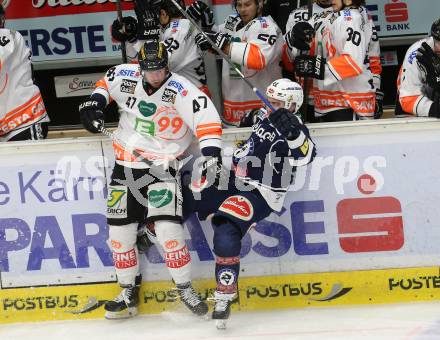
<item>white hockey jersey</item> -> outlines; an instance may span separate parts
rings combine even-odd
[[[220,31],[231,35],[230,53],[230,57],[246,78],[250,80],[254,86],[262,91],[271,83],[275,80],[281,78],[281,51],[284,41],[281,31],[271,17],[259,17],[251,21],[246,25],[243,24],[237,13],[226,18],[225,24],[218,28]],[[230,66],[226,61],[223,61],[222,76],[222,89],[224,106],[222,119],[225,125],[238,126],[242,116],[253,109],[262,107],[263,103]]]
[[[325,67],[325,79],[316,81],[317,87],[314,88],[315,114],[319,116],[338,109],[351,108],[358,116],[372,118],[375,110],[375,88],[373,84],[373,78],[370,68],[368,56],[368,50],[372,34],[372,21],[367,21],[361,13],[362,9],[347,8],[326,18],[322,28],[317,31],[315,37],[318,44],[322,44],[322,54],[327,60]]]
[[[295,24],[302,21],[307,21],[317,30],[321,27],[325,18],[330,16],[334,13],[332,7],[326,8],[321,7],[317,3],[313,3],[312,10],[312,17],[309,21],[308,6],[302,6],[290,13],[286,26],[286,34],[290,31]],[[283,47],[283,64],[286,69],[293,72],[293,64],[294,58],[300,54],[300,51],[294,48],[293,51],[287,48],[286,43]],[[308,104],[314,106],[313,88],[317,86],[313,84],[316,80],[309,78],[308,85]],[[322,48],[318,49],[318,45],[314,42],[317,40],[313,40],[310,52],[310,55],[322,54]]]
[[[162,32],[161,39],[163,41],[168,52],[169,63],[169,70],[185,77],[205,93],[209,94],[206,77],[204,61],[200,51],[195,43],[195,36],[199,33],[187,19],[173,19],[165,28]],[[127,54],[132,60],[137,61],[137,55],[144,42],[140,40],[131,44],[127,43]]]
[[[31,53],[20,33],[9,29],[0,29],[0,141],[6,141],[22,131],[25,128],[37,122],[48,122],[49,120],[39,88],[33,82],[32,78],[31,57]]]
[[[399,100],[403,110],[408,113],[424,117],[428,116],[430,108],[433,102],[432,100],[432,89],[427,84],[425,70],[419,63],[416,58],[417,51],[421,46],[424,41],[434,50],[434,39],[430,37],[418,41],[411,45],[406,54],[401,67],[397,83]]]
[[[120,116],[119,124],[115,134],[114,146],[117,163],[131,168],[144,168],[148,166],[137,159],[136,155],[141,155],[145,158],[159,164],[175,159],[185,151],[191,143],[194,134],[199,141],[200,148],[211,146],[221,147],[221,137],[222,131],[220,118],[211,100],[188,80],[182,76],[172,73],[160,88],[149,95],[145,90],[142,83],[142,77],[138,64],[122,64],[109,69],[104,77],[97,82],[94,92],[102,95],[107,99],[107,103],[114,99],[118,105]]]

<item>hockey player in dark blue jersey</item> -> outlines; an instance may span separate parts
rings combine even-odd
[[[312,161],[316,153],[315,147],[307,128],[296,114],[303,102],[303,92],[300,85],[287,79],[280,79],[273,82],[267,89],[266,94],[275,111],[270,113],[269,109],[262,109],[256,117],[251,136],[233,153],[232,171],[227,171],[222,167],[220,158],[207,160],[202,167],[202,176],[200,181],[194,182],[189,186],[192,190],[184,190],[184,215],[197,211],[200,221],[209,217],[214,227],[214,252],[216,256],[216,264],[215,273],[217,284],[214,296],[215,304],[212,318],[217,320],[217,328],[225,328],[230,312],[230,307],[237,294],[240,263],[241,239],[257,222],[265,218],[273,211],[281,211],[288,188],[293,180],[296,167],[308,164]]]

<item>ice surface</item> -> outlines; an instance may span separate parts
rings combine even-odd
[[[416,339],[433,339],[440,340],[440,301],[430,303],[418,303],[360,306],[295,309],[257,312],[234,312],[228,322],[228,329],[223,331],[216,330],[214,321],[199,319],[185,312],[165,312],[158,315],[142,315],[132,319],[115,321],[101,320],[59,321],[39,323],[27,323],[0,325],[0,340],[47,340],[51,339],[68,340],[145,340],[228,339],[252,340],[257,339],[283,340],[290,339],[336,339],[340,340],[359,339],[399,339],[403,340]]]

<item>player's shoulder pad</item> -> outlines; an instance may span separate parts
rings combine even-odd
[[[240,16],[236,13],[229,15],[225,20],[224,28],[227,30],[234,31],[239,22],[241,22],[241,20]]]
[[[189,92],[192,88],[192,84],[185,78],[172,72],[172,76],[168,79],[166,84],[166,88],[178,93],[179,93],[180,97],[184,98],[188,96]]]
[[[109,69],[108,73],[112,70],[113,70],[115,79],[116,78],[122,78],[122,77],[126,78],[130,78],[137,79],[141,77],[141,74],[139,64],[135,63],[137,64],[131,63],[133,64],[121,64]]]

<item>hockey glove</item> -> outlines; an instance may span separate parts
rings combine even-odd
[[[148,1],[136,0],[134,9],[137,17],[138,22],[137,29],[137,40],[158,40],[160,35],[160,24],[158,16],[158,9],[153,7],[148,7]]]
[[[211,30],[214,24],[214,14],[213,12],[208,5],[201,1],[197,0],[191,4],[187,9],[186,11],[189,16],[194,20],[196,21],[200,21],[201,25],[203,29]]]
[[[285,38],[287,46],[291,51],[294,47],[299,50],[307,51],[310,50],[310,45],[314,36],[315,31],[313,27],[307,22],[297,22],[292,28],[288,33],[287,31]]]
[[[242,117],[240,120],[239,127],[252,127],[257,121],[260,111],[260,109],[254,109],[248,112],[244,115]]]
[[[417,51],[416,58],[419,63],[425,68],[426,74],[426,80],[428,84],[435,92],[440,93],[440,57],[436,55],[430,46],[424,41],[421,46]]]
[[[289,140],[293,140],[297,138],[300,134],[301,129],[299,128],[303,125],[299,117],[294,114],[288,110],[283,108],[281,108],[269,114],[269,120],[272,124],[280,133],[284,137]]]
[[[375,97],[376,101],[374,117],[374,119],[379,119],[382,117],[383,113],[383,104],[384,94],[381,89],[376,89],[376,93]]]
[[[204,157],[204,161],[202,162],[201,167],[199,171],[200,177],[190,185],[191,190],[195,192],[200,192],[203,190],[212,186],[218,187],[220,182],[221,177],[227,173],[222,164],[221,149],[216,147],[207,147],[201,150]]]
[[[81,122],[87,131],[94,133],[100,133],[99,126],[103,125],[104,121],[104,114],[98,101],[93,99],[89,99],[84,102],[79,106],[80,118]]]
[[[111,27],[111,32],[112,38],[120,42],[126,42],[124,41],[133,42],[136,40],[137,28],[137,22],[134,17],[128,16],[130,17],[122,17],[122,24],[118,19],[114,21]]]
[[[440,100],[434,100],[434,101],[431,106],[429,112],[429,117],[440,118]]]
[[[228,45],[230,40],[230,36],[227,34],[211,31],[206,31],[205,33],[215,44],[218,47],[222,50]],[[212,48],[210,43],[202,33],[200,33],[196,35],[195,40],[196,43],[202,51],[206,51]]]
[[[312,77],[316,79],[322,80],[324,79],[326,59],[319,55],[315,56],[301,55],[296,57],[294,63],[295,71],[298,76],[307,76]]]

